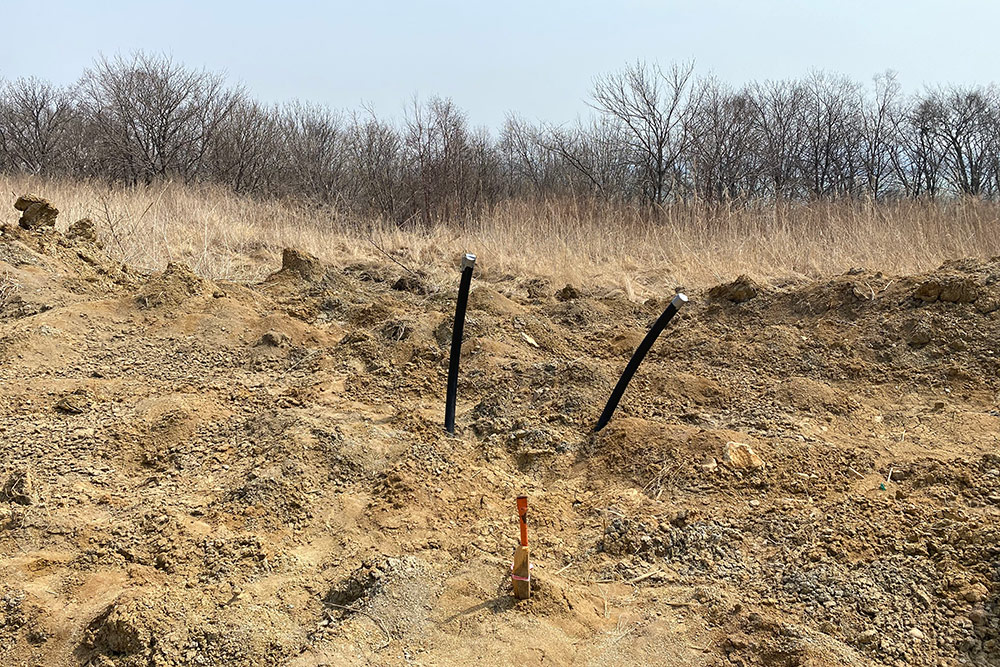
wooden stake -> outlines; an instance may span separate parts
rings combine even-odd
[[[513,588],[515,599],[528,599],[530,595],[530,569],[526,519],[527,509],[527,496],[519,496],[517,501],[520,529],[520,543],[515,551],[512,569]]]

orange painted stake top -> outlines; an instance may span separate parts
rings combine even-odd
[[[520,542],[522,546],[528,547],[526,518],[527,508],[527,496],[519,496],[517,499],[517,506],[519,518],[520,530]]]

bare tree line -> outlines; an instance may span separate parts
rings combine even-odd
[[[1000,197],[1000,96],[995,85],[945,86],[905,95],[892,74],[879,75],[869,87],[837,75],[814,73],[797,80],[754,82],[735,88],[710,77],[696,77],[692,65],[658,66],[639,62],[596,79],[589,102],[592,113],[568,124],[533,123],[512,113],[498,131],[474,127],[449,98],[413,99],[400,121],[384,120],[368,109],[346,113],[301,101],[268,107],[215,73],[185,67],[168,58],[140,53],[130,56],[98,59],[73,86],[61,87],[30,77],[0,83],[0,170],[133,184],[165,179],[222,184],[239,193],[261,197],[293,197],[363,215],[398,221],[469,220],[503,200],[578,197],[620,202],[654,213],[678,201],[734,206],[837,199],[875,201],[892,198]]]

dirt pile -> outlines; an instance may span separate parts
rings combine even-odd
[[[392,263],[336,267],[291,250],[281,269],[258,286],[206,280],[178,264],[148,277],[111,262],[82,226],[73,233],[5,225],[0,234],[0,276],[17,288],[0,315],[0,663],[60,665],[496,664],[989,665],[1000,662],[1000,352],[1000,262],[953,262],[923,276],[890,276],[859,270],[821,282],[775,286],[739,281],[692,297],[642,364],[610,425],[596,436],[590,431],[630,353],[670,296],[640,304],[593,286],[555,286],[536,280],[475,281],[467,318],[456,438],[443,433],[442,418],[454,285],[437,285]],[[509,559],[517,534],[514,497],[529,494],[535,591],[531,602],[515,604],[509,594]]]

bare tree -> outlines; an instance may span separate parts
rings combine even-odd
[[[99,59],[83,76],[80,88],[84,105],[107,160],[106,168],[115,176],[127,181],[147,181],[159,176],[179,176],[187,180],[194,178],[203,167],[203,159],[217,131],[238,100],[238,96],[224,88],[223,76],[203,71],[189,70],[167,58],[148,55],[140,52],[130,58]]]
[[[913,198],[923,197],[934,198],[939,194],[943,186],[942,175],[944,171],[946,147],[938,134],[931,130],[937,113],[932,102],[926,99],[914,98],[909,103],[892,114],[895,149],[892,154],[893,171],[908,195]]]
[[[874,78],[874,95],[863,102],[860,115],[861,162],[867,195],[874,201],[880,198],[891,184],[894,142],[895,138],[892,119],[898,108],[900,87],[893,72],[887,72]]]
[[[215,181],[226,184],[237,193],[265,195],[274,191],[283,169],[281,134],[281,126],[273,110],[262,106],[257,101],[241,98],[236,102],[215,133],[206,159],[209,178]]]
[[[815,71],[803,85],[803,103],[797,108],[802,140],[799,167],[803,185],[812,197],[827,198],[843,195],[850,196],[856,194],[857,166],[860,161],[859,151],[860,133],[858,114],[861,105],[858,85],[845,78]]]
[[[678,162],[686,146],[684,124],[693,65],[675,65],[665,72],[657,65],[651,66],[638,62],[621,71],[597,78],[592,94],[592,104],[596,110],[622,124],[634,157],[635,166],[643,172],[645,194],[649,201],[661,205],[672,192],[672,178],[678,171]]]
[[[399,220],[405,207],[401,190],[405,168],[402,138],[397,130],[385,121],[379,120],[370,109],[364,116],[354,115],[347,140],[347,147],[355,197],[355,207],[363,214],[374,214],[392,220]]]
[[[341,114],[323,106],[297,102],[284,107],[281,117],[281,136],[286,172],[280,184],[284,194],[308,199],[318,203],[329,204],[340,200],[346,187],[348,134],[346,124]]]
[[[509,114],[501,130],[498,142],[498,149],[501,156],[508,194],[512,195],[523,194],[527,191],[537,194],[552,190],[555,185],[550,182],[554,159],[553,153],[544,146],[540,128],[532,126],[525,120],[515,114]]]
[[[50,174],[70,161],[71,139],[70,135],[76,116],[72,98],[70,92],[34,78],[22,78],[6,84],[0,89],[0,148],[5,154],[9,168],[35,174]]]
[[[996,124],[997,93],[993,87],[958,88],[951,87],[931,92],[925,101],[923,120],[927,133],[940,140],[945,147],[945,157],[948,168],[945,175],[958,193],[976,196],[982,195],[987,184],[991,182],[987,171],[993,163],[990,151],[993,146],[993,129]]]
[[[169,58],[142,54],[98,59],[73,87],[63,88],[32,78],[0,84],[0,170],[45,175],[64,173],[131,184],[165,178],[218,182],[240,193],[264,197],[300,197],[358,215],[402,222],[416,218],[424,224],[474,219],[505,198],[595,197],[656,212],[662,205],[691,198],[724,206],[822,198],[878,200],[887,197],[1000,196],[1000,92],[993,86],[942,87],[904,98],[892,73],[880,75],[869,88],[840,76],[816,72],[800,80],[754,83],[735,89],[709,77],[695,81],[691,65],[660,66],[638,62],[595,80],[589,105],[595,112],[568,124],[533,124],[511,114],[495,136],[485,128],[472,128],[465,113],[446,97],[412,102],[400,123],[380,118],[370,111],[346,113],[302,102],[265,107],[219,74],[186,68]]]
[[[555,155],[562,164],[562,176],[568,190],[574,194],[594,195],[606,200],[626,200],[636,195],[645,183],[637,183],[632,150],[623,126],[614,119],[600,117],[587,123],[579,122],[573,127],[548,127],[539,137],[545,148]]]
[[[776,199],[794,197],[799,175],[799,157],[802,153],[804,130],[799,122],[802,116],[801,110],[807,96],[804,89],[799,83],[786,81],[752,85],[749,89],[748,100],[753,107],[755,124],[760,137],[759,148],[765,174],[769,182],[769,194]]]
[[[412,200],[421,219],[425,225],[466,213],[470,204],[470,179],[472,175],[471,139],[466,116],[450,99],[433,97],[425,105],[414,99],[408,110],[405,129],[405,146],[412,170],[411,186]]]
[[[746,91],[735,92],[713,79],[706,79],[697,84],[698,91],[694,97],[696,101],[688,117],[686,133],[689,138],[688,162],[690,166],[693,189],[701,199],[711,202],[731,201],[753,197],[758,189],[762,171],[761,153],[753,115],[753,108]]]

